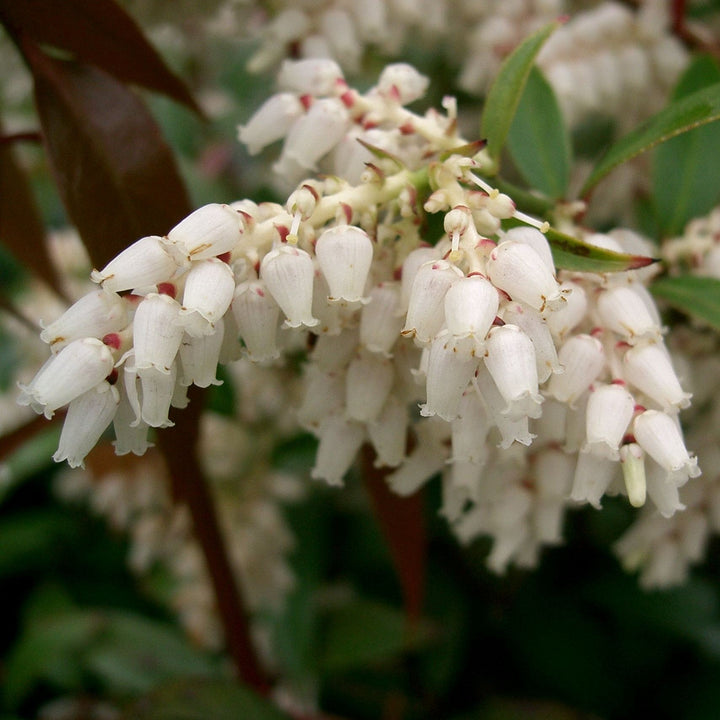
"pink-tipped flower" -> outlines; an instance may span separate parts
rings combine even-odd
[[[270,292],[286,316],[285,326],[294,328],[302,326],[315,327],[319,321],[311,315],[314,275],[313,261],[309,254],[296,246],[283,244],[268,252],[261,262],[260,275]]]
[[[560,307],[564,301],[557,281],[540,256],[530,245],[512,240],[502,242],[491,251],[487,263],[487,274],[493,284],[506,292],[514,300],[521,301],[540,311]]]
[[[226,204],[213,203],[204,206],[194,211],[173,228],[168,234],[169,241],[181,249],[182,253],[192,260],[203,260],[219,256],[232,251],[239,242],[242,231],[242,219],[240,214]]]
[[[354,226],[343,225],[326,229],[316,241],[315,252],[321,269],[330,289],[329,301],[353,304],[367,301],[363,295],[373,255],[373,243],[365,231]]]
[[[242,283],[236,288],[232,305],[232,313],[240,335],[245,345],[248,356],[253,362],[261,362],[278,358],[280,353],[277,343],[277,337],[280,309],[277,303],[268,290],[263,280],[255,280]]]
[[[84,467],[84,459],[98,441],[105,430],[111,423],[118,407],[119,394],[115,387],[103,381],[70,402],[61,433],[58,449],[52,458],[56,462],[67,460],[70,467]]]
[[[212,258],[193,263],[186,277],[181,308],[179,312],[178,321],[188,334],[194,337],[213,334],[216,325],[227,311],[233,298],[235,287],[233,272],[227,264],[216,258]]]
[[[148,288],[171,279],[178,269],[178,264],[163,239],[157,236],[149,236],[140,239],[128,247],[106,265],[101,271],[93,270],[91,277],[92,281],[101,284],[105,290],[112,292],[120,292],[126,290]]]
[[[679,486],[684,484],[688,479],[699,476],[702,472],[697,466],[697,458],[688,454],[677,419],[659,411],[653,410],[646,410],[637,416],[633,424],[634,435],[637,442],[667,473],[668,479]]]
[[[56,410],[98,385],[111,373],[114,365],[114,358],[109,348],[100,340],[93,338],[83,338],[71,342],[44,364],[28,386],[20,385],[21,393],[17,401],[21,406],[30,406],[37,414],[44,413],[46,418],[51,418]]]
[[[72,341],[84,337],[95,337],[100,339],[107,334],[119,331],[125,327],[128,321],[126,304],[117,294],[99,289],[91,292],[81,298],[70,307],[56,320],[45,327],[40,335],[42,340],[50,345],[55,353]]]
[[[543,398],[538,391],[538,379],[535,352],[533,344],[529,337],[516,325],[507,324],[502,326],[492,328],[488,335],[486,346],[485,364],[506,404],[502,412],[511,418],[518,419],[525,416],[535,418],[540,416]]]
[[[376,87],[379,93],[388,98],[393,99],[402,105],[406,105],[423,96],[429,84],[429,80],[410,65],[405,63],[395,63],[386,66],[381,74]]]

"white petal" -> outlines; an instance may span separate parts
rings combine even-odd
[[[585,392],[601,373],[605,364],[605,356],[602,344],[597,338],[586,334],[582,334],[572,337],[563,344],[558,353],[558,358],[565,371],[561,374],[554,374],[549,381],[548,392],[558,400],[573,406],[576,400]]]
[[[621,442],[634,413],[635,401],[632,395],[620,384],[591,386],[586,411],[586,443],[582,449],[586,452],[592,452],[617,461],[619,448]]]
[[[474,337],[479,343],[483,341],[497,314],[499,305],[499,297],[496,288],[486,279],[477,275],[461,278],[452,284],[445,296],[444,303],[445,321],[449,332],[456,337]]]
[[[346,378],[346,413],[348,418],[364,422],[373,422],[378,416],[387,398],[393,383],[394,375],[393,365],[390,360],[372,354],[362,354],[351,362],[348,368]]]
[[[168,414],[175,390],[177,371],[177,367],[174,363],[167,372],[162,371],[155,367],[139,368],[138,373],[140,379],[142,391],[142,420],[152,427],[170,427],[175,424],[169,420]]]
[[[683,391],[666,350],[656,343],[638,345],[628,349],[623,358],[623,375],[626,380],[651,398],[666,410],[689,407],[691,394]]]
[[[279,320],[280,308],[268,290],[264,281],[256,280],[240,284],[235,291],[232,303],[232,312],[240,335],[246,347],[249,358],[255,362],[260,362],[274,359],[279,357],[280,352],[277,346],[277,335]]]
[[[343,225],[330,228],[322,233],[316,242],[315,251],[321,268],[330,288],[330,301],[344,300],[352,304],[363,300],[364,290],[373,255],[373,244],[366,232],[356,227]]]
[[[227,311],[233,298],[235,287],[233,272],[226,263],[216,258],[191,263],[191,268],[186,277],[181,309],[177,320],[188,334],[195,337],[213,333],[216,324]]]
[[[135,358],[135,368],[140,369],[154,367],[162,372],[169,373],[180,345],[184,330],[178,322],[180,306],[174,299],[165,294],[149,293],[139,304],[135,313],[133,324],[133,339]]]
[[[185,335],[179,349],[179,355],[182,372],[180,381],[182,385],[187,386],[194,384],[199,387],[206,388],[212,385],[221,385],[222,381],[216,379],[216,374],[224,332],[222,320],[217,326],[213,334],[196,337]]]

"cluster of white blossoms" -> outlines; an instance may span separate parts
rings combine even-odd
[[[677,414],[690,404],[664,342],[660,318],[647,288],[652,268],[609,274],[557,272],[542,224],[517,211],[513,202],[478,176],[489,165],[485,151],[458,136],[453,99],[444,100],[445,113],[431,111],[420,117],[403,106],[421,94],[427,81],[407,65],[389,66],[365,95],[347,86],[332,61],[303,61],[284,65],[283,74],[292,91],[274,96],[242,130],[241,138],[257,147],[285,138],[279,165],[304,169],[356,142],[358,132],[377,132],[360,147],[371,156],[357,183],[338,175],[302,182],[283,205],[245,200],[228,205],[210,204],[195,211],[164,236],[140,238],[91,278],[99,285],[42,331],[52,356],[22,392],[19,401],[48,416],[68,405],[56,460],[78,465],[111,423],[114,427],[116,453],[144,453],[151,428],[170,426],[169,409],[185,407],[187,386],[217,384],[216,365],[239,359],[282,370],[285,352],[306,348],[301,397],[293,414],[298,425],[317,436],[319,442],[312,477],[340,486],[363,443],[373,447],[378,467],[389,467],[388,483],[399,494],[411,494],[437,473],[443,473],[444,513],[463,542],[485,534],[494,540],[488,564],[500,572],[510,561],[532,565],[541,545],[560,541],[564,509],[586,503],[599,507],[604,494],[626,494],[632,506],[642,506],[647,494],[664,516],[682,509],[677,490],[700,472],[684,441]],[[583,234],[587,243],[640,256],[648,255],[648,245],[631,231],[615,231],[608,235]],[[444,233],[438,238],[426,238],[426,215],[443,212]],[[293,113],[282,109],[298,100]]]

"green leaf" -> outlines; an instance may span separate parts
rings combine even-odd
[[[290,720],[288,716],[271,703],[235,681],[207,680],[183,680],[167,684],[142,699],[132,708],[128,718],[136,720]]]
[[[97,68],[51,58],[28,40],[22,46],[31,67],[35,84],[35,99],[55,180],[70,218],[77,227],[96,267],[102,267],[130,243],[146,235],[164,235],[190,211],[188,198],[171,150],[162,137],[155,121],[140,98],[116,79]]]
[[[516,166],[529,186],[554,199],[564,197],[569,182],[571,159],[570,138],[553,90],[539,69],[532,67],[508,135],[508,148]]]
[[[672,277],[663,277],[656,280],[651,284],[650,289],[654,295],[665,300],[671,306],[691,316],[707,323],[715,329],[720,331],[720,280],[715,278],[687,275]]]
[[[714,121],[720,118],[720,84],[715,84],[672,103],[633,131],[622,138],[606,152],[590,174],[581,191],[581,196],[586,196],[596,184],[611,172],[614,168],[663,142],[688,131]]]
[[[709,124],[673,138],[657,148],[654,158],[652,175],[654,204],[660,231],[665,237],[679,234],[690,219],[706,214],[716,204],[720,195],[720,183],[717,176],[717,159],[720,155],[720,124]],[[709,56],[699,56],[690,66],[681,78],[675,90],[672,100],[679,100],[698,90],[720,81],[720,67],[715,59]]]
[[[560,25],[558,20],[541,28],[521,43],[504,61],[492,86],[489,91],[481,119],[481,136],[487,140],[489,155],[498,162],[524,89],[529,73],[542,46],[549,37]]]

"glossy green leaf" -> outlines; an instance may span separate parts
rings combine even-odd
[[[95,265],[100,268],[131,243],[146,235],[164,235],[191,210],[183,182],[171,151],[152,116],[138,96],[113,77],[98,69],[51,58],[29,41],[22,44],[35,80],[35,99],[55,180],[70,218],[77,227]]]
[[[134,720],[287,720],[289,717],[269,701],[261,697],[234,681],[212,680],[183,680],[167,684],[140,700],[132,709],[128,717]]]
[[[115,0],[64,0],[60,3],[55,0],[33,0],[25,2],[14,0],[0,0],[0,21],[12,35],[30,38],[39,44],[50,45],[70,53],[78,60],[95,65],[123,81],[133,83],[164,94],[198,112],[199,108],[181,79],[168,68],[161,57],[147,40],[140,27]]]
[[[488,153],[497,162],[502,151],[531,69],[542,46],[549,37],[560,25],[559,20],[544,26],[526,39],[505,59],[488,94],[481,119],[481,136],[487,140]]]
[[[680,233],[687,222],[691,219],[705,214],[716,205],[720,196],[720,183],[717,172],[717,159],[720,155],[720,124],[712,123],[692,130],[669,140],[657,148],[654,155],[652,176],[654,205],[660,232],[666,237]],[[679,100],[700,89],[720,82],[720,67],[715,59],[709,56],[699,56],[690,66],[680,80],[673,96],[673,100]]]
[[[717,330],[720,330],[720,279],[689,275],[682,275],[675,277],[662,277],[653,282],[650,288],[654,295],[665,300],[671,306],[683,312],[708,324]]]
[[[569,182],[571,158],[570,138],[554,92],[538,67],[532,67],[508,135],[508,148],[516,166],[530,187],[556,200],[564,196]]]
[[[634,130],[619,140],[601,159],[590,174],[581,191],[581,196],[586,196],[598,182],[608,175],[614,168],[648,150],[674,137],[693,129],[714,121],[720,118],[720,84],[715,84],[671,104]]]

